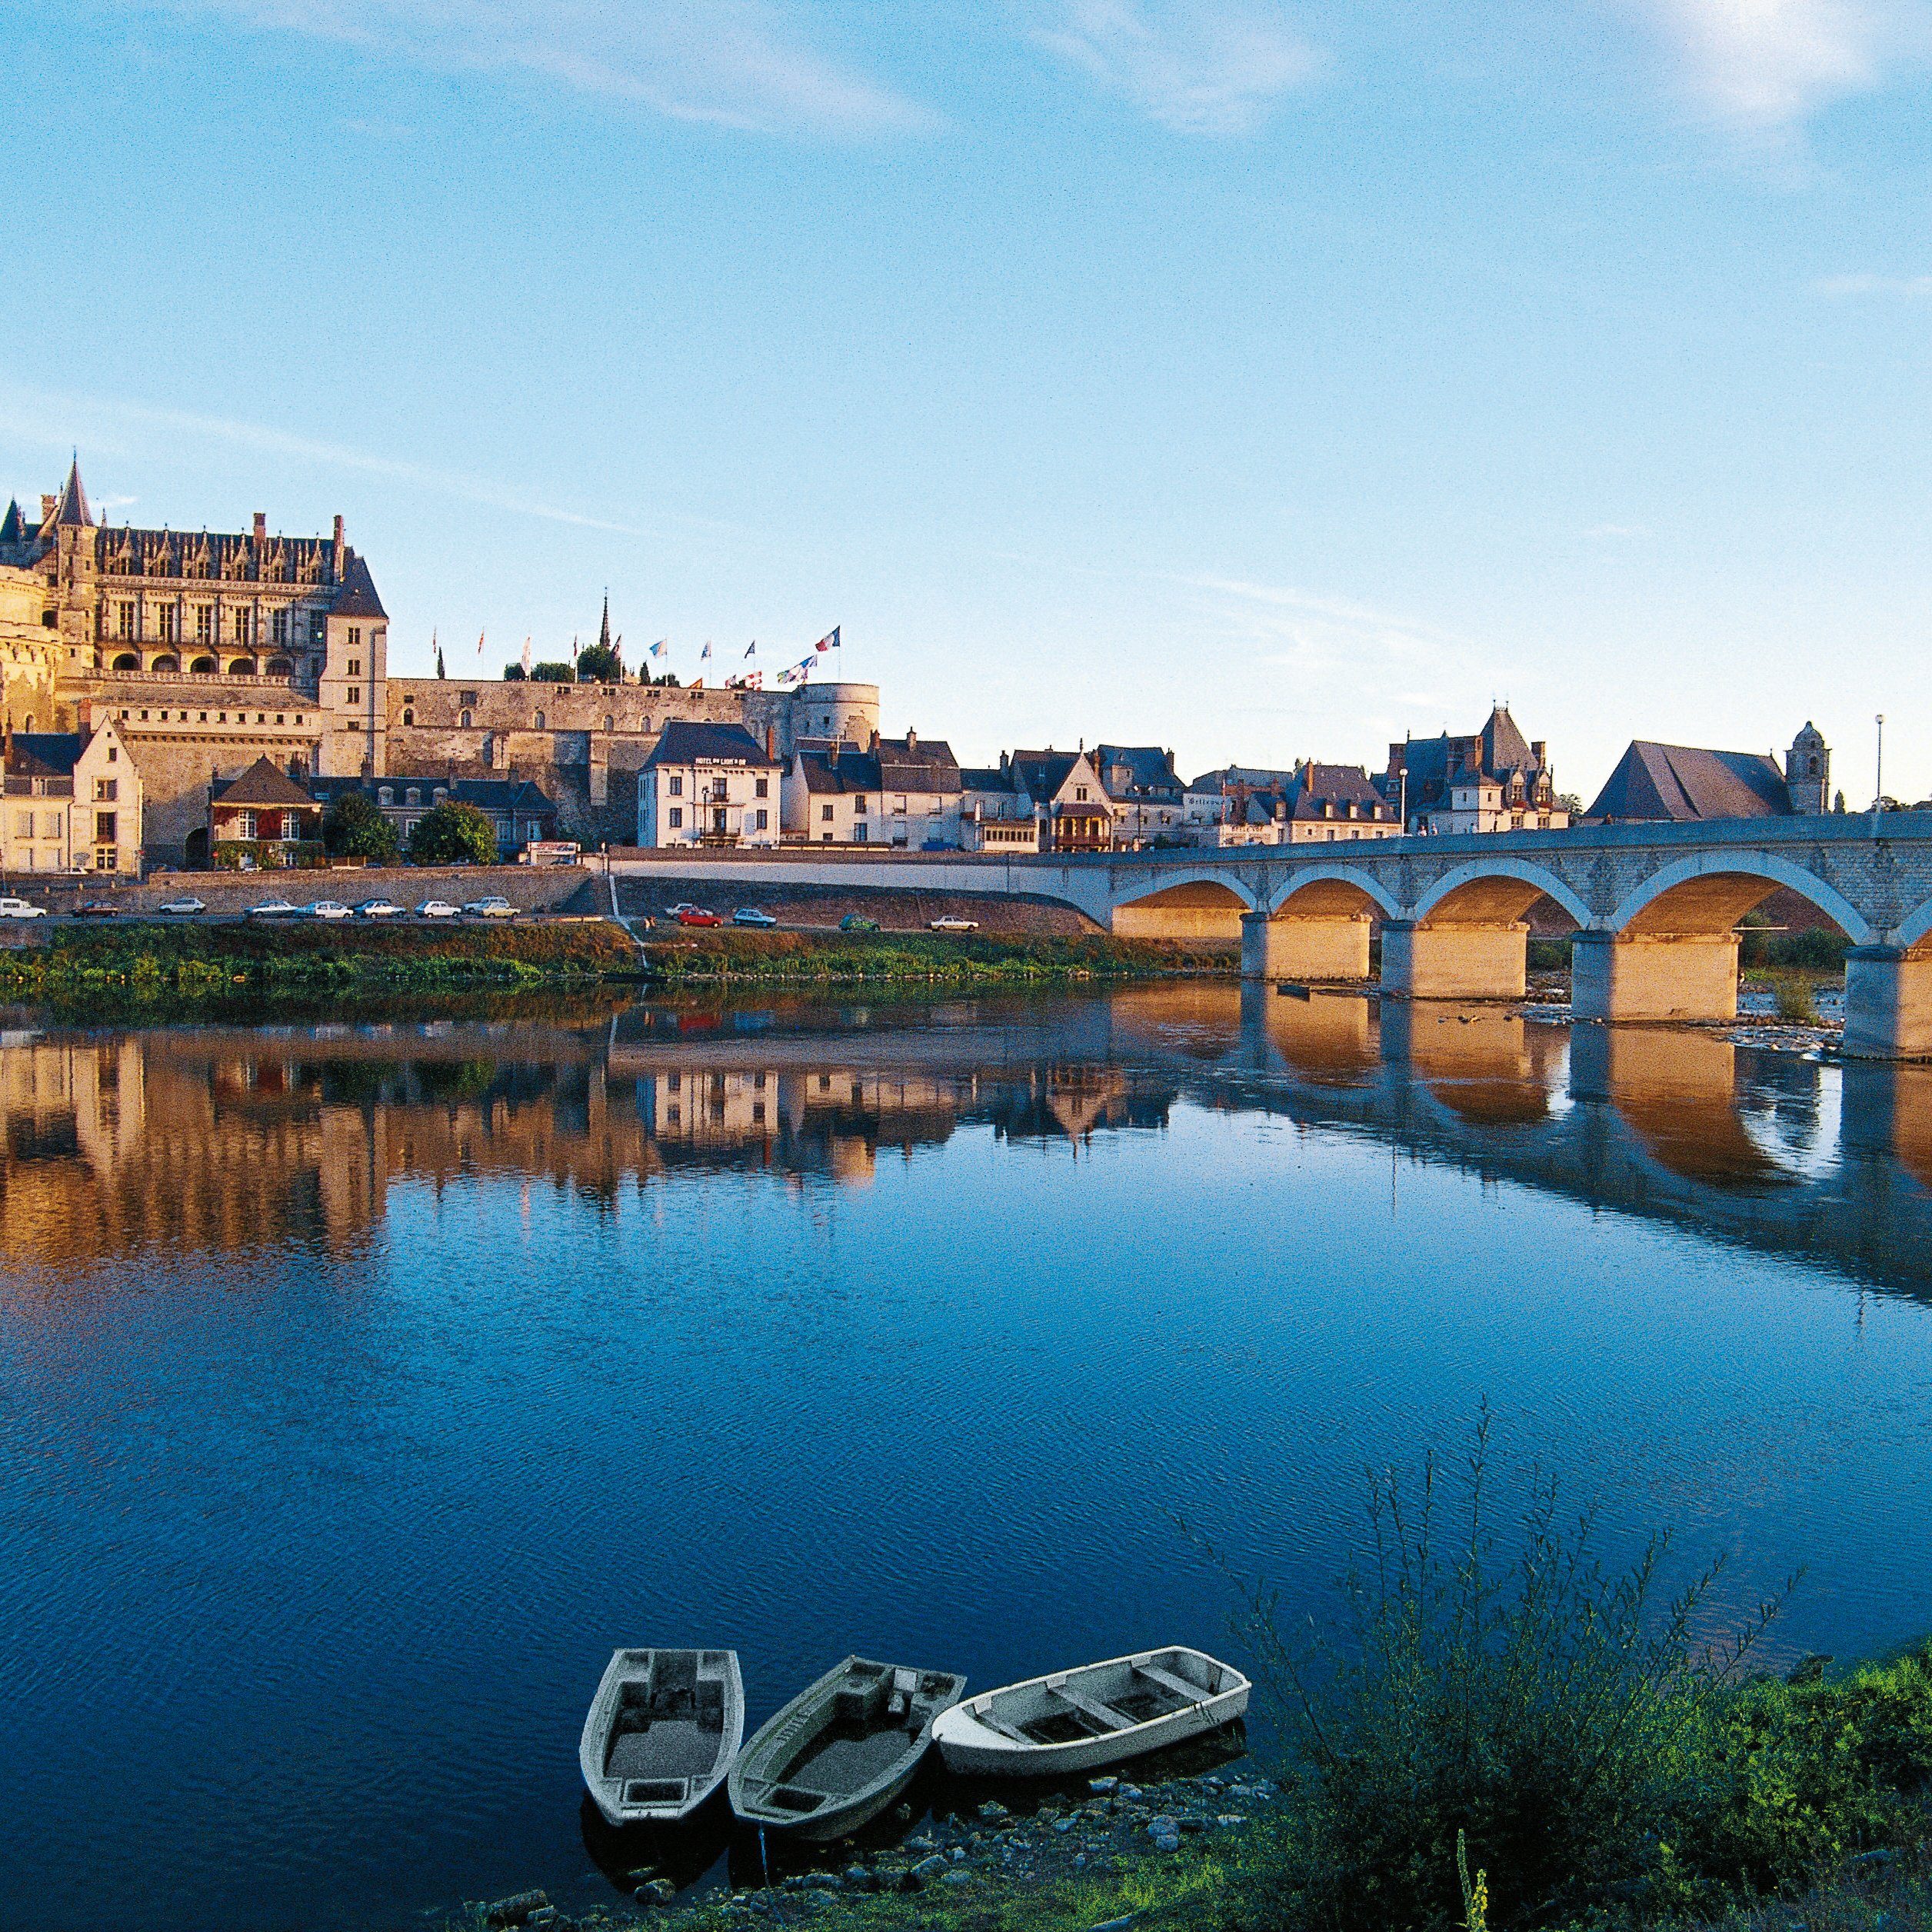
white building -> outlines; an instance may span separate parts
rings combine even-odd
[[[4,825],[0,825],[0,847],[8,872],[96,871],[140,874],[143,805],[141,776],[112,722],[104,722],[88,734],[7,734],[5,747]]]
[[[891,845],[915,851],[928,848],[958,849],[961,844],[962,780],[961,769],[946,741],[923,741],[909,731],[903,739],[874,739],[884,837]]]
[[[777,845],[780,841],[781,766],[742,725],[674,721],[668,723],[639,774],[638,839],[641,847]]]
[[[795,754],[784,775],[783,790],[784,827],[788,841],[818,844],[892,844],[890,817],[882,810],[880,760],[875,756],[848,748],[835,752],[802,751]]]

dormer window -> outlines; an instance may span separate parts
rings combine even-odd
[[[378,788],[378,805],[386,808],[392,806],[395,801],[393,788],[385,786]]]
[[[419,805],[421,801],[420,788],[412,786],[407,788],[405,794],[405,804],[412,807]]]

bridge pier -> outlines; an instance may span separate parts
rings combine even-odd
[[[1273,917],[1257,913],[1241,916],[1241,974],[1244,979],[1312,981],[1366,981],[1369,977],[1370,918],[1366,914],[1331,917]]]
[[[1603,1021],[1653,1021],[1733,1019],[1737,1014],[1738,938],[1735,931],[1651,934],[1583,930],[1574,934],[1571,970],[1571,1008],[1575,1018]]]
[[[1842,1051],[1850,1058],[1885,1059],[1932,1058],[1932,958],[1917,958],[1909,950],[1895,946],[1867,945],[1852,947],[1847,953],[1845,1022]]]
[[[1526,991],[1527,923],[1515,921],[1499,924],[1444,923],[1438,925],[1387,919],[1381,925],[1381,986],[1384,994],[1412,999],[1521,999]]]

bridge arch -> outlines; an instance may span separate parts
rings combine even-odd
[[[1588,926],[1593,917],[1589,907],[1574,888],[1554,872],[1528,860],[1501,854],[1468,861],[1447,871],[1419,897],[1413,916],[1419,924],[1513,925],[1542,897],[1548,896],[1581,926]]]
[[[1611,932],[1636,936],[1728,933],[1739,919],[1780,887],[1789,888],[1834,921],[1857,944],[1871,944],[1877,935],[1863,915],[1840,892],[1802,866],[1762,851],[1693,854],[1662,867],[1629,894],[1604,922]],[[1927,907],[1927,925],[1932,928],[1932,906]]]
[[[1347,864],[1321,864],[1297,870],[1262,909],[1271,918],[1336,918],[1372,911],[1389,918],[1401,917],[1401,905],[1372,874]]]
[[[1116,937],[1176,940],[1239,938],[1242,914],[1257,910],[1254,893],[1237,878],[1213,868],[1187,871],[1178,878],[1166,875],[1154,889],[1117,901],[1111,914],[1111,928]]]
[[[1908,951],[1932,950],[1926,947],[1925,943],[1932,935],[1932,900],[1928,900],[1913,910],[1900,923],[1897,929],[1897,944]]]

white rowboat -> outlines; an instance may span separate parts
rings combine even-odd
[[[1243,1674],[1195,1649],[1178,1647],[1143,1652],[1048,1674],[977,1694],[940,1714],[932,1731],[948,1768],[956,1772],[1008,1776],[1057,1776],[1097,1770],[1217,1729],[1244,1714],[1252,1686]]]
[[[580,1770],[601,1814],[613,1825],[674,1823],[691,1815],[727,1777],[743,1741],[744,1699],[738,1655],[731,1651],[685,1649],[621,1649],[613,1653],[586,1718],[580,1742]]]

